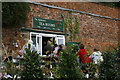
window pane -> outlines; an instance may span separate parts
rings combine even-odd
[[[39,37],[37,37],[37,42],[39,45]]]
[[[31,40],[32,40],[34,45],[36,46],[36,35],[34,34],[31,35]]]
[[[58,39],[58,45],[63,44],[63,39]]]

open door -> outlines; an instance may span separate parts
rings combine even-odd
[[[56,35],[55,40],[57,44],[58,45],[62,44],[65,45],[65,37],[63,36],[57,36]]]
[[[42,57],[42,36],[40,35],[36,35],[36,43],[37,53],[39,53]]]

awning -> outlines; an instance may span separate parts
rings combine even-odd
[[[29,29],[25,28],[21,28],[21,31],[25,31],[32,32],[42,33],[51,34],[64,35],[65,35],[64,33],[60,33],[52,32],[44,31],[40,31]],[[66,35],[68,36],[70,35],[68,34]]]

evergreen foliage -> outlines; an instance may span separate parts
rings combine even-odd
[[[110,51],[110,49],[106,51],[105,51],[103,56],[104,60],[102,64],[100,65],[99,76],[100,80],[119,80],[118,77],[117,68],[115,62],[115,57],[112,51]]]
[[[30,46],[29,48],[26,48],[26,54],[24,54],[24,62],[23,66],[24,64],[23,71],[21,73],[22,80],[39,80],[37,79],[42,80],[43,80],[43,73],[41,67],[41,57],[40,59],[39,54],[36,53],[38,52],[33,50],[33,51],[30,50]]]
[[[3,2],[2,5],[2,24],[4,27],[9,26],[16,26],[23,25],[27,19],[27,13],[30,11],[29,4],[24,2]]]
[[[67,47],[67,49],[63,50],[60,52],[60,56],[58,57],[60,61],[58,61],[59,70],[58,70],[60,75],[60,79],[65,79],[74,80],[72,79],[76,80],[79,80],[83,78],[82,75],[81,70],[79,64],[79,62],[78,64],[76,58],[77,58],[75,53],[73,51],[72,46],[68,46],[70,47]]]
[[[98,2],[98,3],[110,6],[112,6],[120,8],[120,2]]]

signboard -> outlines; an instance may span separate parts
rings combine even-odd
[[[58,21],[54,20],[46,19],[35,17],[33,17],[33,28],[43,29],[50,30],[59,31],[63,31],[63,22],[62,21]]]

